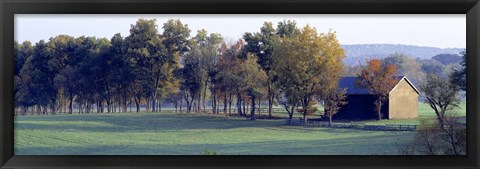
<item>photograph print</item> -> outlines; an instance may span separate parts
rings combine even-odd
[[[461,155],[466,155],[466,14],[372,15],[276,15],[164,14],[152,15],[114,14],[110,15],[66,14],[14,14],[14,95],[15,99],[14,124],[14,155]]]

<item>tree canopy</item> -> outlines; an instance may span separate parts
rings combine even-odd
[[[397,73],[397,66],[390,64],[382,64],[382,61],[378,59],[373,59],[368,61],[368,65],[362,69],[359,75],[358,85],[362,86],[368,89],[376,98],[375,104],[377,115],[377,119],[380,120],[383,118],[382,106],[387,99],[388,95],[399,79],[396,77]]]

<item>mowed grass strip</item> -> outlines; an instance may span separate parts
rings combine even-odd
[[[413,136],[413,132],[393,132],[340,129],[294,127],[283,126],[284,120],[261,120],[251,121],[239,118],[214,117],[206,115],[198,115],[182,113],[119,113],[113,114],[60,115],[42,116],[17,116],[15,123],[15,154],[20,155],[176,155],[203,154],[205,149],[214,150],[220,154],[231,155],[253,154],[264,155],[286,155],[295,154],[328,155],[332,154],[355,155],[373,155],[394,154],[398,153],[395,142],[405,142],[411,140]]]
[[[436,120],[436,115],[433,109],[426,103],[419,103],[418,108],[419,114],[417,118],[409,119],[396,119],[384,120],[376,121],[378,120],[362,121],[366,124],[374,125],[395,124],[403,124],[418,125],[420,124],[422,120]],[[449,113],[451,113],[456,114],[454,115],[461,118],[460,124],[461,123],[465,123],[466,111],[466,102],[462,102],[459,106],[459,107],[454,110]]]

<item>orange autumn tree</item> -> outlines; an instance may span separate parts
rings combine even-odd
[[[395,75],[397,75],[397,68],[395,65],[387,64],[382,64],[381,60],[377,59],[373,59],[368,61],[368,65],[362,69],[358,76],[359,80],[356,82],[361,86],[366,88],[376,97],[374,104],[376,109],[378,121],[379,120],[383,119],[382,115],[381,108],[384,103],[388,98],[388,95],[390,91],[395,85],[399,79],[396,79]]]

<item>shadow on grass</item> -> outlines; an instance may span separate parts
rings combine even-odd
[[[21,147],[15,149],[15,155],[203,155],[205,149],[216,151],[221,155],[392,155],[399,154],[395,145],[395,140],[399,139],[404,142],[411,140],[411,135],[406,134],[404,135],[363,136],[352,138],[333,139],[321,140],[307,140],[309,141],[297,140],[269,141],[260,142],[250,141],[243,143],[207,144],[171,145],[87,145],[80,147]]]
[[[281,126],[284,122],[281,120],[259,120],[253,121],[242,119],[234,119],[222,117],[196,115],[180,114],[144,113],[139,114],[131,114],[81,115],[34,116],[22,116],[16,117],[15,124],[15,129],[28,130],[66,131],[70,130],[94,132],[120,132],[143,131],[158,131],[179,130],[224,129],[240,128],[251,127],[270,127]],[[107,125],[92,125],[97,123]],[[61,125],[55,123],[60,121]]]

